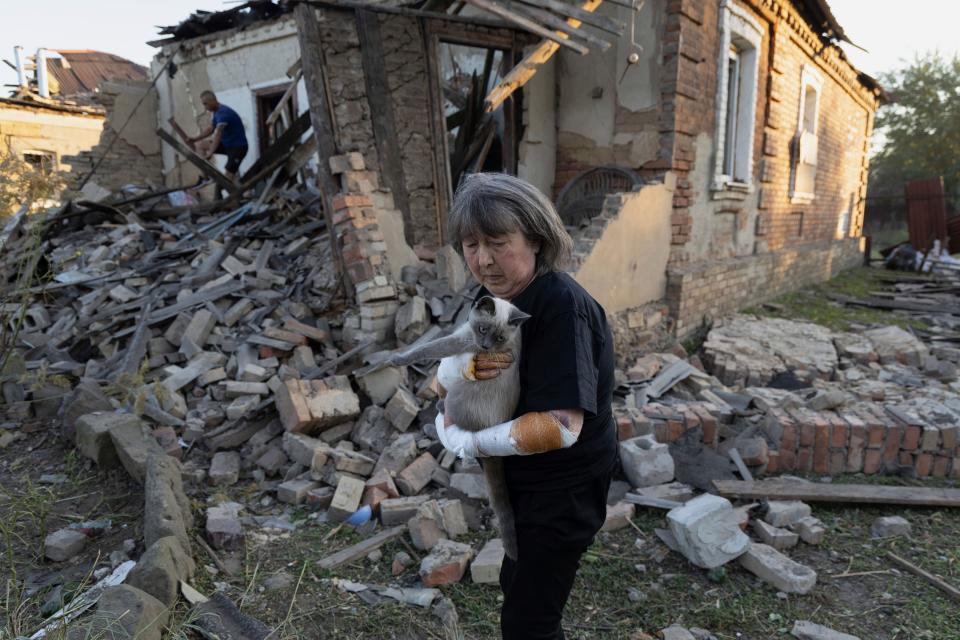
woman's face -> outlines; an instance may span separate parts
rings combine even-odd
[[[536,255],[539,250],[539,243],[531,243],[521,231],[514,231],[508,234],[497,236],[478,235],[464,238],[462,242],[463,253],[467,264],[474,277],[494,296],[509,300],[521,292],[534,278],[536,267]]]

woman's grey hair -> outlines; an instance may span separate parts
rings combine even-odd
[[[540,244],[536,266],[538,275],[562,269],[571,254],[573,243],[551,201],[533,185],[522,179],[502,173],[481,173],[466,176],[457,190],[449,216],[448,232],[450,241],[457,252],[463,256],[462,241],[475,235],[498,236],[517,231],[522,232],[528,240]]]

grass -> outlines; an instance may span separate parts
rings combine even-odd
[[[771,317],[779,317],[808,321],[823,325],[835,331],[849,331],[855,329],[854,325],[885,325],[892,324],[905,328],[927,328],[926,324],[916,318],[890,311],[845,305],[832,301],[828,296],[832,294],[860,298],[869,298],[872,292],[889,288],[889,283],[881,279],[876,268],[861,267],[841,274],[831,280],[783,295],[771,301],[774,306],[761,305],[746,309],[745,313]]]
[[[871,640],[960,639],[960,620],[953,602],[926,582],[902,571],[897,576],[885,554],[888,549],[960,586],[960,512],[934,509],[896,510],[880,507],[814,506],[814,514],[825,522],[829,532],[822,546],[801,545],[787,553],[797,561],[817,569],[818,585],[809,596],[784,596],[733,563],[726,567],[726,577],[717,583],[677,554],[665,553],[653,530],[664,526],[664,513],[652,510],[639,510],[634,520],[636,527],[600,535],[584,558],[563,619],[568,639],[629,638],[638,631],[652,633],[674,623],[708,629],[720,639],[786,639],[795,620],[806,619]],[[339,591],[331,581],[337,577],[365,584],[415,586],[416,564],[395,579],[389,572],[393,554],[407,549],[399,540],[384,546],[379,562],[363,559],[330,572],[316,569],[316,560],[357,540],[355,533],[344,530],[328,538],[333,526],[305,521],[301,529],[281,539],[248,540],[246,574],[230,581],[230,597],[243,601],[242,610],[281,630],[283,636],[359,639],[457,637],[443,630],[438,619],[421,608],[389,602],[367,605],[357,595]],[[501,593],[496,585],[474,585],[467,576],[461,583],[441,588],[457,607],[462,638],[497,638]],[[870,540],[869,531],[874,518],[894,513],[905,515],[913,524],[915,535],[911,539]],[[281,570],[300,580],[287,588],[274,591],[263,590],[263,582]],[[472,533],[464,539],[479,550],[489,533]],[[223,577],[206,575],[199,580],[208,588]],[[836,574],[880,571],[867,575],[833,579]],[[627,595],[634,588],[642,595],[640,602],[632,602]],[[839,481],[864,482],[860,476]],[[875,482],[896,482],[881,477]]]

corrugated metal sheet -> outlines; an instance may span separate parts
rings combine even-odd
[[[58,86],[58,93],[63,96],[94,92],[100,83],[105,80],[148,80],[148,74],[146,68],[122,57],[104,52],[89,50],[56,50],[61,57],[48,59],[48,69]]]

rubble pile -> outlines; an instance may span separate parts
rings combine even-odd
[[[960,477],[960,464],[954,464],[958,451],[957,433],[960,423],[960,384],[957,380],[960,349],[944,343],[929,345],[897,326],[866,329],[860,333],[838,333],[810,323],[737,315],[711,331],[703,347],[703,364],[694,356],[691,367],[672,354],[649,354],[638,359],[627,371],[622,391],[626,408],[618,424],[621,440],[650,434],[663,443],[693,442],[708,446],[726,458],[730,448],[737,448],[755,475],[799,471],[831,475],[846,473],[893,473],[921,477]],[[685,365],[665,396],[658,387],[666,369]]]
[[[435,366],[388,368],[357,377],[348,374],[375,351],[433,338],[469,313],[470,287],[461,259],[448,249],[401,268],[395,280],[384,258],[383,237],[367,213],[390,206],[389,193],[357,179],[363,168],[358,153],[330,160],[344,179],[364,192],[341,195],[334,201],[337,235],[359,251],[345,263],[354,284],[357,307],[348,307],[315,190],[297,186],[265,191],[224,212],[191,202],[187,193],[115,193],[96,203],[68,204],[37,219],[15,218],[4,231],[2,273],[4,342],[12,347],[4,358],[2,433],[16,437],[32,424],[58,422],[61,435],[101,469],[122,468],[145,489],[144,553],[124,588],[141,590],[138,601],[176,601],[178,584],[194,573],[190,532],[194,519],[187,493],[201,498],[252,483],[256,490],[227,502],[210,502],[199,518],[206,545],[226,555],[263,540],[259,532],[294,531],[293,509],[297,504],[315,512],[316,520],[342,521],[369,530],[378,521],[401,529],[425,555],[417,570],[427,588],[460,580],[478,551],[453,539],[484,526],[486,487],[478,464],[458,462],[431,436],[437,393]],[[88,544],[66,529],[47,537],[47,556],[54,561],[68,561]],[[488,545],[473,564],[477,579],[489,582],[498,571],[503,548]]]

